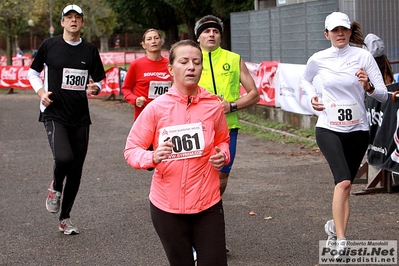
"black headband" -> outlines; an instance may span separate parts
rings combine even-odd
[[[211,28],[215,28],[219,30],[220,32],[221,33],[222,33],[222,29],[221,25],[215,22],[207,22],[203,24],[197,29],[196,35],[197,39],[205,29]]]

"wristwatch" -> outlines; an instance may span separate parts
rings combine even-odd
[[[370,87],[368,90],[364,90],[368,93],[370,93],[374,91],[375,89],[374,85],[373,85],[369,79],[368,78],[368,83]]]
[[[238,110],[237,104],[235,102],[231,102],[230,105],[230,112],[234,112]]]

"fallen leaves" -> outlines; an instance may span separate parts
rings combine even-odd
[[[250,211],[249,214],[249,216],[257,216],[257,213],[254,211]],[[264,216],[264,220],[271,220],[274,218],[271,216]]]

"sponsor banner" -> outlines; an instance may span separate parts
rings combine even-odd
[[[341,264],[376,265],[397,265],[397,240],[348,240],[345,247],[338,247],[337,241],[328,241],[328,245],[326,240],[322,241],[319,241],[319,264]]]
[[[102,87],[101,92],[96,96],[111,95],[119,95],[121,92],[120,75],[119,77],[120,69],[121,68],[116,67],[112,67],[106,71],[106,77],[102,82]]]
[[[274,61],[264,61],[259,64],[253,63],[245,63],[249,71],[255,82],[255,84],[258,89],[260,96],[260,100],[257,104],[261,105],[272,106],[276,106],[276,88],[274,83],[275,81],[275,76],[280,62]],[[241,84],[241,97],[247,93]]]
[[[396,102],[392,100],[392,92],[398,90],[399,90],[399,83],[397,83],[386,86],[390,92],[387,102],[381,103],[371,97],[366,97],[366,105],[369,127],[370,125],[370,143],[367,158],[369,164],[381,169],[393,172],[399,172],[399,98],[396,98]]]
[[[4,88],[9,89],[9,88],[20,89],[32,89],[32,88],[28,79],[27,74],[30,67],[28,66],[6,66],[4,67],[0,66],[0,88]],[[106,78],[102,82],[102,87],[101,91],[99,95],[112,95],[110,94],[118,95],[121,93],[121,89],[123,78],[127,72],[123,68],[113,67],[106,71]],[[42,71],[41,76],[42,82],[44,79],[44,71]],[[124,75],[121,79],[120,75]]]
[[[135,58],[136,60],[136,55],[135,53],[115,52],[110,52],[106,53],[100,53],[100,55],[103,65],[110,65],[125,64],[134,60]]]
[[[103,65],[124,65],[129,64],[136,59],[137,59],[146,55],[145,51],[143,49],[142,51],[130,52],[114,52],[100,53],[100,56],[103,63]],[[169,51],[167,50],[162,50],[161,53],[162,56],[168,58],[169,56]]]
[[[114,52],[100,53],[100,55],[103,65],[124,65],[129,64],[136,59],[145,56],[146,54],[144,50],[140,50],[133,52]],[[12,66],[30,66],[33,60],[31,54],[25,54],[21,57],[12,56]],[[0,56],[0,66],[7,66],[7,56]],[[167,58],[169,57],[169,50],[162,50],[161,55]]]
[[[299,64],[290,64],[280,63],[278,67],[276,82],[276,87],[279,91],[277,95],[277,101],[282,110],[294,113],[306,115],[319,115],[319,112],[314,110],[311,105],[307,92],[300,87],[300,80],[306,66]],[[320,77],[316,76],[313,83],[316,89],[316,93],[319,97],[319,101],[322,101],[321,92],[321,82]]]
[[[311,112],[302,107],[300,103],[301,97],[301,91],[299,85],[301,76],[305,68],[305,65],[287,64],[283,64],[283,63],[279,65],[278,73],[278,77],[277,81],[279,90],[278,96],[278,102],[280,105],[281,109],[287,111],[295,113],[306,114],[312,114]]]
[[[30,89],[32,88],[29,81],[27,77],[28,69],[29,71],[29,66],[3,66],[5,67],[0,67],[0,88],[5,88],[26,89]]]
[[[32,58],[30,54],[25,54],[21,57],[13,56],[12,59],[12,66],[30,66],[32,61]],[[7,57],[5,56],[0,56],[0,66],[7,66]]]
[[[245,62],[260,94],[260,101],[256,104],[260,105],[281,107],[283,110],[301,114],[317,114],[310,105],[310,100],[307,100],[307,95],[299,87],[299,80],[305,65],[299,65],[281,64],[276,61],[264,61],[259,64]],[[26,76],[29,66],[0,66],[0,88],[31,89],[30,84]],[[126,70],[115,66],[106,71],[107,78],[102,82],[102,90],[100,95],[120,94]],[[145,56],[144,52],[127,53],[123,52],[116,52],[114,53],[100,53],[104,65],[114,64],[112,65],[123,64],[128,61],[132,61],[140,57]],[[245,90],[241,85],[240,94],[242,96],[246,94]],[[168,57],[168,51],[163,51],[162,55]]]

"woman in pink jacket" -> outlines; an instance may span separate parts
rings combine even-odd
[[[227,261],[225,249],[225,228],[223,207],[219,187],[219,170],[229,162],[229,133],[222,107],[216,96],[209,93],[198,85],[202,70],[202,55],[200,47],[196,42],[189,40],[184,40],[173,45],[170,51],[169,64],[168,68],[173,78],[173,84],[167,93],[153,100],[143,111],[134,124],[128,136],[124,153],[125,158],[129,165],[136,169],[144,169],[155,167],[149,194],[151,218],[156,231],[161,241],[169,261],[170,265],[194,265],[192,246],[197,250],[197,261],[199,265],[227,265]],[[154,148],[153,152],[146,149],[151,143]]]

